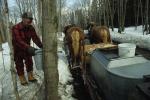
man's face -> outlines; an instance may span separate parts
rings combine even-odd
[[[30,25],[32,23],[32,19],[26,18],[21,19],[23,20],[23,24],[26,25]]]

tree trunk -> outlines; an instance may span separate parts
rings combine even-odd
[[[42,19],[43,23],[42,21],[43,44],[43,60],[44,70],[45,86],[45,100],[58,100],[58,78],[57,61],[57,33],[56,35],[57,27],[58,27],[57,24],[58,23],[57,21],[58,17],[57,19],[56,4],[56,0],[42,0],[42,10],[43,14]]]
[[[118,3],[118,8],[119,6],[118,11],[118,19],[119,27],[118,32],[120,33],[124,31],[125,18],[126,12],[126,5],[128,0],[119,0]]]
[[[14,93],[16,97],[16,100],[20,100],[19,94],[17,88],[17,83],[16,76],[17,78],[16,74],[17,76],[14,66],[14,58],[13,53],[12,40],[11,42],[12,38],[10,34],[9,25],[9,18],[8,7],[7,0],[4,0],[5,8],[5,12],[4,12],[6,20],[7,24],[6,22],[7,28],[7,32],[6,30],[7,36],[7,40],[9,45],[10,51],[11,66],[10,68],[12,77],[12,78],[14,89]]]
[[[58,30],[60,33],[62,29],[61,28],[61,13],[62,5],[62,1],[60,0],[58,1],[59,5],[59,13],[58,11],[59,15],[59,22],[58,26]]]
[[[139,19],[139,14],[140,10],[139,12],[140,8],[140,1],[138,0],[138,1],[134,3],[134,10],[136,18],[135,16],[136,20],[135,21],[136,30],[138,25]]]
[[[149,8],[149,0],[146,0],[145,9],[145,29],[144,29],[147,35],[148,33],[148,24],[149,20],[148,22],[149,17],[148,19],[149,14],[148,16]]]
[[[39,33],[42,33],[42,0],[38,0],[38,25]]]

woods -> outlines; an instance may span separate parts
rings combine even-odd
[[[81,4],[75,5],[80,7],[78,9],[74,9],[69,12],[69,16],[67,20],[64,20],[64,22],[73,23],[79,25],[84,28],[85,28],[87,22],[93,21],[97,23],[99,25],[106,25],[111,28],[113,29],[115,27],[119,28],[118,31],[120,33],[124,31],[124,27],[127,26],[134,26],[143,25],[143,33],[146,32],[145,34],[149,34],[149,19],[150,21],[149,12],[150,14],[149,7],[150,9],[149,4],[150,4],[148,0],[133,0],[135,1],[129,0],[91,0],[93,1],[87,0],[81,0],[83,1],[79,3]],[[78,17],[78,22],[76,22],[76,20]],[[68,20],[69,19],[71,20]]]
[[[114,32],[114,28],[118,28],[118,33],[122,34],[125,30],[125,27],[134,26],[136,30],[139,25],[142,25],[143,36],[144,35],[150,34],[150,0],[75,0],[71,2],[69,6],[67,5],[68,1],[66,0],[14,0],[15,5],[9,7],[11,4],[11,0],[0,0],[0,51],[2,51],[2,43],[9,43],[10,53],[9,51],[11,62],[10,68],[11,72],[11,76],[13,81],[13,89],[17,100],[20,100],[20,94],[19,96],[17,85],[18,87],[16,72],[14,65],[14,58],[12,45],[11,40],[12,40],[11,35],[11,30],[12,26],[19,22],[21,19],[21,15],[25,12],[32,12],[33,16],[33,21],[32,25],[34,26],[36,31],[38,35],[42,40],[43,44],[43,57],[44,79],[44,86],[45,100],[59,100],[58,89],[58,82],[59,78],[57,66],[58,57],[57,56],[57,32],[61,32],[66,25],[70,24],[74,24],[86,30],[88,22],[96,22],[97,25],[104,25],[109,27]]]

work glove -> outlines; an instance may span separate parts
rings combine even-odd
[[[35,50],[37,49],[33,47],[29,47],[27,50],[27,53],[28,51],[29,55],[34,56],[35,54]]]

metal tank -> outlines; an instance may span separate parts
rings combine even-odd
[[[149,100],[143,96],[137,87],[139,85],[144,83],[143,76],[148,75],[150,75],[150,61],[146,59],[142,56],[137,54],[133,57],[124,58],[120,58],[118,55],[118,51],[117,49],[113,50],[105,49],[107,50],[100,50],[96,49],[91,55],[91,62],[89,68],[89,72],[88,72],[95,82],[95,83],[100,91],[103,93],[105,100]]]

